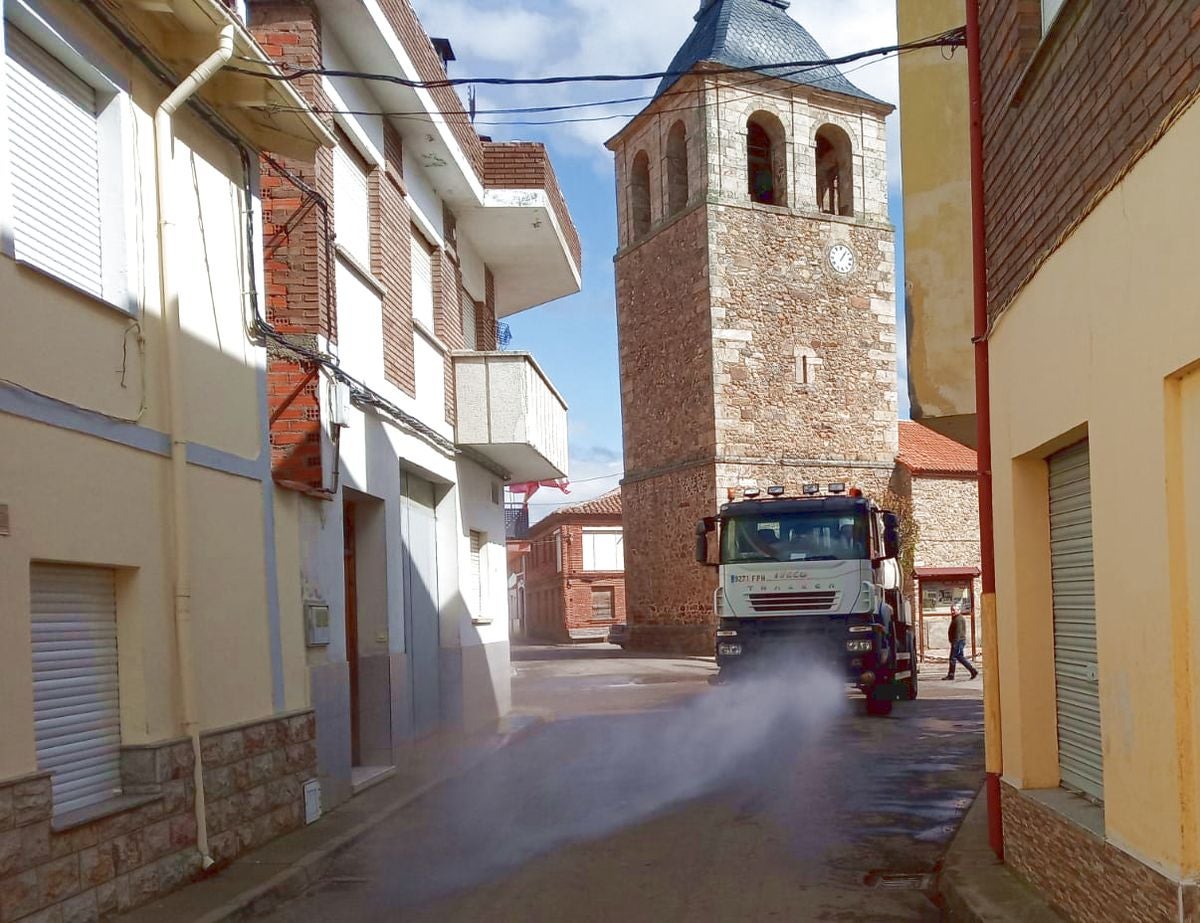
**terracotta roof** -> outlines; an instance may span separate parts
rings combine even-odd
[[[897,461],[915,474],[954,474],[973,475],[977,473],[977,457],[974,450],[914,421],[901,420],[899,424],[899,452]]]
[[[560,507],[554,515],[579,516],[593,515],[618,516],[622,514],[621,491],[619,487],[592,499]]]
[[[622,513],[621,494],[619,487],[589,500],[566,505],[555,510],[531,526],[531,533],[539,532],[549,525],[556,525],[566,520],[576,520],[591,517],[620,517]]]

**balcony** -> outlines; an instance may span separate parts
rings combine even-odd
[[[527,504],[523,503],[514,504],[509,502],[505,507],[506,540],[526,541],[529,537],[530,525],[529,508]]]
[[[516,481],[556,479],[567,476],[567,404],[530,355],[522,352],[460,352],[453,355],[455,373],[457,418],[456,444],[481,455],[508,473],[510,479]]]

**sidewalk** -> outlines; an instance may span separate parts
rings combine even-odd
[[[542,722],[528,716],[513,716],[501,722],[495,730],[463,739],[436,739],[414,746],[410,761],[389,778],[343,804],[313,824],[277,839],[237,860],[217,874],[114,919],[120,923],[212,923],[250,919],[303,892],[318,877],[337,853],[368,833],[371,829],[447,780],[466,773],[498,750],[537,728]]]
[[[945,903],[948,919],[961,923],[1009,923],[1014,920],[1023,923],[1063,923],[1063,918],[1056,913],[1027,885],[996,858],[988,843],[986,795],[981,791],[967,814],[946,855],[938,879],[938,890]]]

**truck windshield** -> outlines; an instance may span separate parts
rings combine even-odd
[[[721,563],[740,563],[782,561],[859,560],[868,558],[868,525],[865,513],[826,514],[814,511],[771,516],[733,517],[723,521]]]

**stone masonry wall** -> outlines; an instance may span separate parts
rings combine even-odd
[[[1076,923],[1172,923],[1200,919],[1200,890],[1194,885],[1180,885],[1035,800],[1006,784],[1001,787],[1006,864],[1033,885],[1065,918]]]
[[[919,535],[914,564],[918,567],[980,568],[978,485],[975,479],[923,476],[911,477],[911,496],[914,514],[919,525]],[[922,652],[948,655],[949,616],[927,616],[923,618],[924,647]],[[975,651],[982,649],[982,626],[980,606],[983,586],[979,577],[973,579],[975,606],[971,619],[975,631],[968,639],[967,655],[972,655],[972,636]]]
[[[711,306],[717,390],[718,451],[725,459],[773,461],[786,458],[893,463],[898,448],[894,282],[894,236],[891,229],[801,216],[786,209],[749,204],[712,206],[709,236],[713,281]],[[846,277],[832,270],[827,253],[837,243],[849,245],[858,259],[855,271]]]
[[[713,593],[717,586],[717,569],[697,564],[694,558],[694,532],[697,521],[716,512],[717,500],[715,469],[710,461],[642,480],[625,481],[622,488],[627,619],[631,647],[638,649],[712,655],[714,642]]]
[[[185,739],[149,746],[125,747],[122,752],[123,799],[109,812],[98,816],[86,810],[54,819],[50,774],[42,773],[0,783],[0,922],[89,923],[127,911],[189,883],[201,872],[194,809],[192,744]],[[221,864],[303,824],[302,781],[315,776],[314,719],[310,711],[203,735],[202,746],[211,854]]]

